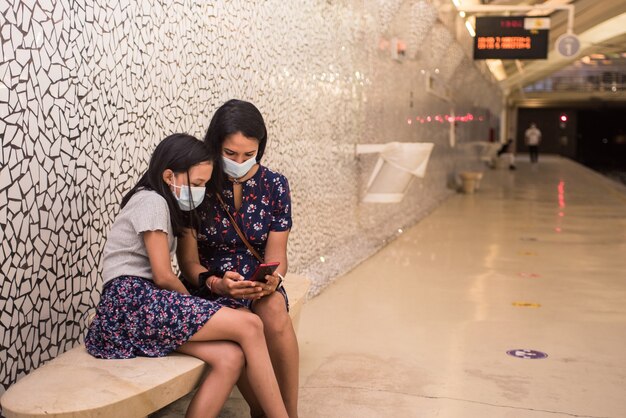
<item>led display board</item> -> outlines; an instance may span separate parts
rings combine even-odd
[[[476,35],[474,39],[474,59],[546,59],[548,48],[549,18],[543,17],[503,16],[490,16],[486,17],[476,17]]]

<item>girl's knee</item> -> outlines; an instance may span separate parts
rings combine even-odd
[[[229,364],[235,365],[237,369],[241,369],[245,364],[245,357],[243,351],[239,345],[234,343],[229,343],[227,347],[222,354],[225,361]]]
[[[219,349],[217,354],[218,360],[211,364],[212,368],[224,371],[233,372],[231,373],[238,376],[245,365],[245,357],[243,351],[239,345],[235,343],[224,342]]]
[[[242,332],[248,335],[256,334],[263,335],[264,331],[264,327],[263,322],[259,316],[253,313],[247,312],[243,313],[242,318],[240,322]]]

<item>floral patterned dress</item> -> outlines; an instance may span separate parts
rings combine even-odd
[[[233,188],[231,183],[221,193],[227,208],[250,243],[263,258],[266,244],[270,231],[288,231],[292,225],[290,191],[286,177],[263,166],[260,166],[253,177],[242,183],[242,203],[240,209],[235,211]],[[203,206],[199,209],[201,223],[197,237],[200,263],[208,269],[223,272],[236,271],[249,280],[259,263],[240,238],[231,223],[229,216],[216,199],[205,199],[213,208]],[[250,307],[250,301],[222,297],[218,300],[227,306],[236,307]],[[209,219],[207,214],[212,214],[213,219]],[[286,299],[286,293],[281,289],[282,292]]]

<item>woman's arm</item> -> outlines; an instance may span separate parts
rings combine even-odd
[[[276,271],[272,276],[273,278],[268,281],[274,290],[279,283],[278,272],[282,277],[286,274],[288,269],[287,246],[289,230],[285,231],[270,231],[265,249],[265,255],[264,262],[280,262],[280,264]]]
[[[154,231],[146,231],[142,233],[147,252],[149,259],[153,275],[152,279],[158,288],[176,291],[183,294],[190,294],[172,270],[169,250],[167,233],[159,230]]]
[[[284,276],[287,272],[288,267],[287,252],[287,246],[289,230],[285,231],[270,231],[266,245],[264,261],[266,262],[280,262],[277,272]]]
[[[273,275],[275,279],[273,284],[278,285],[279,280],[278,273],[282,276],[286,274],[288,269],[287,248],[288,238],[292,223],[291,214],[291,200],[289,184],[286,177],[280,175],[272,180],[275,185],[272,189],[270,198],[271,204],[271,217],[268,236],[265,248],[264,262],[280,262],[278,269]]]

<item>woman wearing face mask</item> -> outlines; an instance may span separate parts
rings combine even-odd
[[[216,417],[244,368],[244,374],[252,383],[254,392],[268,412],[268,416],[287,417],[265,342],[261,321],[253,314],[225,307],[216,302],[191,296],[171,268],[171,259],[181,232],[194,225],[195,209],[202,201],[206,193],[206,185],[212,175],[214,155],[202,142],[187,134],[174,134],[163,140],[156,148],[151,158],[148,170],[122,200],[121,209],[108,235],[103,254],[103,290],[96,314],[84,342],[88,352],[98,358],[121,359],[139,356],[158,357],[177,351],[200,358],[210,365],[210,370],[188,407],[186,417]]]
[[[178,261],[184,276],[192,282],[199,277],[206,280],[208,286],[197,293],[231,307],[249,310],[257,314],[263,322],[266,340],[280,389],[290,417],[297,417],[298,377],[299,357],[296,336],[289,316],[287,295],[282,286],[282,277],[287,273],[287,247],[288,235],[292,224],[290,195],[287,179],[282,175],[260,164],[268,139],[262,115],[252,103],[231,99],[218,109],[212,119],[205,137],[205,143],[223,157],[216,164],[216,172],[211,180],[219,191],[217,195],[212,195],[199,209],[201,223],[196,240],[191,234],[184,234],[177,251]],[[250,406],[252,417],[263,416],[264,410],[252,392],[247,377],[243,376],[237,385]],[[265,276],[266,283],[248,280],[261,262],[280,262],[275,274]]]

